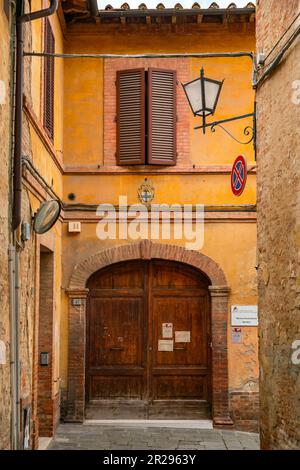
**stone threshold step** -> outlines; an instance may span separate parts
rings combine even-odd
[[[151,419],[143,420],[145,419],[86,419],[83,424],[86,425],[114,426],[123,427],[151,427],[192,429],[213,429],[213,425],[212,420],[167,420],[161,419],[157,420]]]

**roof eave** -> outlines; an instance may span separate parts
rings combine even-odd
[[[228,15],[226,16],[237,15],[251,15],[255,13],[256,9],[254,8],[239,8],[215,9],[211,8],[205,9],[166,9],[168,8],[160,10],[156,9],[149,9],[145,10],[137,9],[132,9],[125,10],[121,9],[117,10],[99,10],[97,16],[104,18],[127,17],[146,17],[153,16],[157,17],[170,16],[193,16],[197,15],[210,16],[221,16]]]

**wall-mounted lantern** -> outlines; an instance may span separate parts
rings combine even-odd
[[[207,123],[206,118],[211,115],[214,115],[222,88],[224,81],[219,81],[208,78],[205,77],[203,67],[200,72],[200,77],[192,81],[182,85],[194,116],[202,117],[202,125],[195,127],[195,130],[202,129],[204,135],[207,128],[210,128],[211,132],[215,132],[215,128],[219,126],[236,141],[241,144],[248,144],[253,141],[255,149],[256,127],[256,115],[255,108],[253,113],[246,114],[218,121]],[[253,117],[253,126],[248,126],[244,128],[244,136],[252,136],[245,143],[235,138],[222,124],[233,121],[248,118]]]

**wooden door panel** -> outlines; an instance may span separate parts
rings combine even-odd
[[[193,298],[187,297],[175,297],[175,293],[173,297],[155,297],[153,300],[153,310],[154,314],[153,325],[154,325],[153,342],[154,366],[159,365],[203,365],[207,366],[207,332],[205,310],[203,307],[203,299],[200,297]],[[163,340],[163,323],[171,323],[173,331],[172,337],[174,348],[172,352],[160,352],[158,349],[159,340]],[[190,342],[175,342],[175,332],[190,332]]]
[[[145,267],[144,263],[139,261],[113,265],[98,272],[91,276],[88,285],[90,291],[89,312],[87,328],[88,339],[87,344],[88,349],[87,362],[87,396],[90,401],[102,399],[140,399],[146,394],[146,356],[147,330],[147,318],[145,314],[145,294],[144,289]]]
[[[143,383],[143,376],[118,376],[116,379],[116,376],[107,376],[103,373],[100,375],[96,374],[91,376],[90,394],[91,400],[110,399],[137,399],[141,400],[143,397],[144,384]]]
[[[161,374],[163,375],[154,376],[153,384],[154,392],[154,399],[159,400],[164,400],[168,399],[173,400],[207,400],[207,376],[187,375],[182,376],[182,374],[176,376]]]
[[[92,299],[91,306],[91,323],[92,327],[91,332],[90,367],[112,366],[125,367],[131,365],[142,365],[142,348],[140,331],[143,331],[143,317],[140,312],[143,311],[143,299],[139,298],[105,298],[103,299]]]
[[[88,284],[91,294],[93,293],[95,289],[109,289],[113,290],[118,289],[128,289],[137,288],[144,289],[145,266],[143,262],[138,261],[136,262],[128,262],[114,265],[103,269],[99,272],[94,273],[89,280]]]
[[[89,381],[89,396],[91,400],[109,398],[141,399],[143,395],[145,377],[144,362],[143,339],[141,332],[145,330],[143,311],[143,298],[133,298],[120,297],[116,298],[91,298],[90,335]]]
[[[167,296],[160,297],[157,293],[153,300],[153,399],[197,399],[206,400],[208,396],[208,382],[209,376],[208,357],[207,324],[206,305],[205,298],[196,291],[194,297],[187,297],[179,296],[173,291]],[[163,323],[172,324],[172,331],[173,351],[159,351],[159,341],[163,339]],[[190,332],[190,342],[176,342],[176,332]]]
[[[179,263],[158,260],[146,261],[122,262],[93,274],[88,284],[90,291],[89,302],[90,306],[87,327],[87,394],[89,400],[112,399],[149,399],[157,403],[174,400],[209,400],[210,392],[210,352],[209,347],[210,329],[208,283],[207,279],[194,269]],[[175,331],[190,332],[190,342],[175,342]],[[164,339],[173,341],[173,351],[159,351],[158,342]],[[172,323],[173,327],[172,338],[163,338],[162,323]]]
[[[200,288],[202,287],[207,288],[207,281],[199,274],[195,276],[195,270],[187,266],[182,265],[179,267],[178,263],[167,262],[163,262],[159,260],[154,260],[152,263],[152,277],[151,282],[153,289],[161,289],[165,287],[173,289],[182,288]]]

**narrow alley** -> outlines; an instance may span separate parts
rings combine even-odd
[[[160,425],[156,424],[152,426],[140,424],[123,425],[119,424],[114,425],[110,424],[106,425],[96,424],[62,424],[58,426],[56,434],[53,440],[47,448],[50,450],[119,450],[123,449],[132,450],[244,450],[259,450],[259,435],[255,433],[210,429],[205,429],[197,428],[200,422],[191,421],[186,425],[182,424],[178,427],[164,427],[164,424]],[[189,428],[182,426],[190,426]]]

